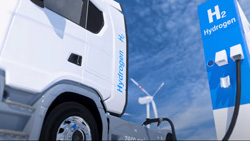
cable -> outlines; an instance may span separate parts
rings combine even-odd
[[[171,127],[173,137],[173,141],[177,141],[175,130],[174,124],[173,123],[170,119],[166,118],[163,118],[163,120],[168,121]]]
[[[173,141],[177,141],[175,130],[174,124],[173,123],[170,119],[166,118],[156,118],[154,119],[146,119],[146,120],[143,124],[143,126],[145,126],[152,123],[158,122],[157,126],[159,126],[160,125],[162,121],[166,121],[169,122],[169,123],[171,127],[172,133],[172,137]]]
[[[237,70],[236,68],[237,82],[237,89],[236,98],[234,111],[231,122],[227,131],[223,139],[223,141],[227,141],[230,137],[234,129],[237,119],[240,107],[241,95],[241,65],[240,60],[236,60],[236,64]]]

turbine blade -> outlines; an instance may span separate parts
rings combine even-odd
[[[158,114],[155,102],[154,101],[153,99],[152,104],[153,109],[155,116],[155,118],[158,118]]]
[[[132,78],[131,77],[131,81],[141,89],[146,95],[151,96],[144,88],[140,85]]]
[[[164,85],[164,84],[163,82],[155,92],[153,95],[153,98],[155,96]]]

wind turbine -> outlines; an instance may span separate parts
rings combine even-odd
[[[150,117],[150,102],[152,105],[155,117],[156,118],[158,118],[158,114],[155,102],[154,101],[154,97],[164,85],[164,83],[162,83],[152,96],[141,86],[132,78],[131,77],[131,81],[141,89],[147,96],[143,97],[140,97],[138,100],[138,102],[142,105],[146,104],[147,119],[151,118]],[[149,129],[149,126],[148,127]]]

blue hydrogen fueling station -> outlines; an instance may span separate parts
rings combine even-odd
[[[198,6],[198,13],[200,21],[201,35],[202,35],[204,51],[211,97],[216,130],[218,140],[246,139],[250,139],[250,134],[248,133],[250,130],[250,88],[249,84],[250,80],[250,58],[249,54],[250,40],[249,36],[250,34],[249,30],[250,26],[237,0],[210,0]]]

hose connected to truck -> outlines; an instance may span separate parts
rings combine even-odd
[[[166,118],[156,118],[154,119],[146,119],[146,120],[143,124],[143,126],[145,126],[149,124],[158,122],[157,126],[159,126],[160,125],[162,121],[166,121],[169,122],[170,126],[171,126],[172,134],[172,139],[173,141],[177,141],[175,130],[174,124],[173,123],[170,119]]]

